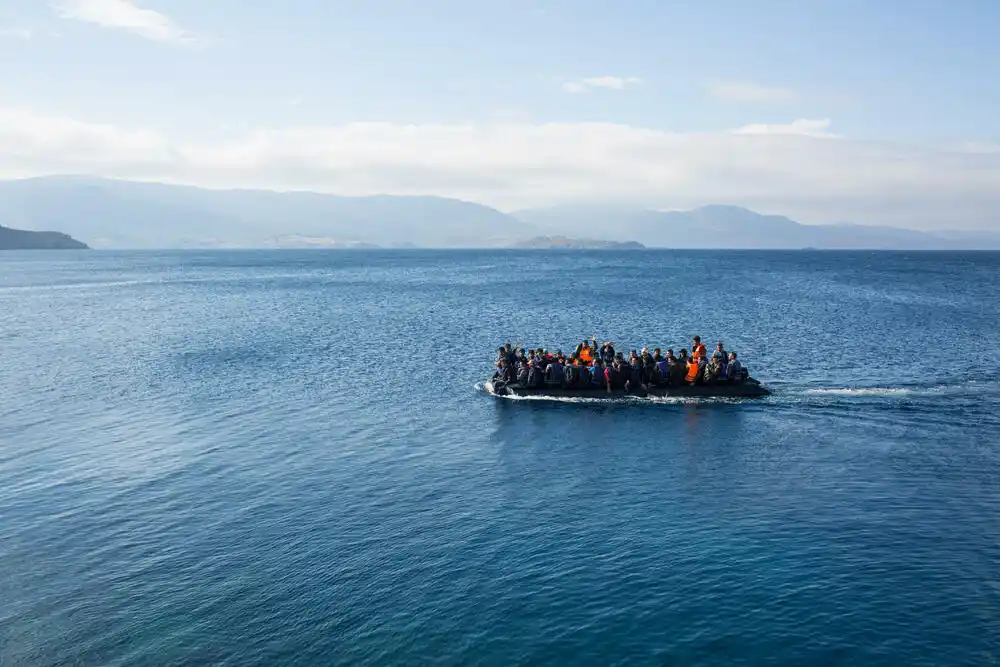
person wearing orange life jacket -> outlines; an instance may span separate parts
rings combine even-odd
[[[687,367],[687,372],[684,378],[686,383],[693,384],[698,380],[700,371],[699,358],[693,356],[688,360]]]
[[[707,350],[705,345],[701,341],[700,336],[693,336],[693,342],[691,356],[694,358],[707,359]]]

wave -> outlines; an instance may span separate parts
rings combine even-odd
[[[119,280],[117,281],[100,281],[65,283],[59,283],[28,285],[8,286],[0,287],[0,293],[11,293],[41,291],[66,290],[100,288],[130,286],[161,283],[161,280]]]

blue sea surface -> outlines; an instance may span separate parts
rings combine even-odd
[[[4,252],[0,266],[0,665],[575,665],[988,665],[1000,663],[1000,253],[336,251],[90,252]],[[725,342],[775,394],[763,400],[629,400],[605,402],[500,399],[482,392],[498,343],[569,348],[594,333],[623,347],[689,347],[691,335]]]

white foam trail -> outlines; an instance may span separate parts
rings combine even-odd
[[[627,395],[618,395],[611,397],[568,397],[537,395],[533,396],[498,395],[485,391],[485,383],[479,382],[473,386],[476,391],[486,393],[497,398],[513,401],[536,401],[561,403],[605,405],[619,403],[637,403],[675,405],[689,405],[731,403],[737,403],[746,400],[739,397],[691,397],[669,396],[650,396],[642,397]]]
[[[818,388],[805,390],[807,394],[820,395],[847,396],[895,396],[908,395],[912,393],[912,389],[902,388],[874,387],[868,388]]]
[[[13,286],[0,287],[0,293],[7,293],[41,291],[69,290],[129,286],[148,284],[157,284],[164,281],[156,280],[122,280],[120,281],[99,281],[91,282],[35,285]]]

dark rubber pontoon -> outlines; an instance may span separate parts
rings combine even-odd
[[[652,385],[648,389],[629,392],[623,389],[617,389],[610,392],[603,388],[563,388],[560,383],[547,383],[541,387],[523,387],[518,383],[496,387],[492,379],[485,381],[485,391],[498,396],[533,397],[577,397],[600,398],[631,396],[680,397],[738,397],[751,398],[767,396],[772,392],[752,377],[740,382],[661,387]]]

